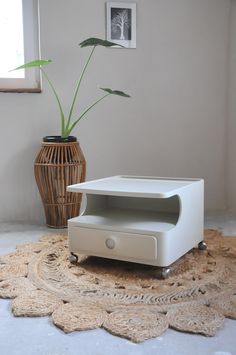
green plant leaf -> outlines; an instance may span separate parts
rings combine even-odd
[[[12,70],[26,69],[24,68],[38,67],[48,64],[52,62],[52,60],[36,60],[29,62],[14,69]]]
[[[116,95],[124,97],[131,97],[131,96],[127,94],[122,91],[109,89],[110,88],[99,88],[102,90],[110,94]]]
[[[79,44],[81,48],[82,48],[90,46],[102,46],[107,47],[118,46],[123,47],[123,46],[116,43],[101,39],[92,37],[85,40]]]

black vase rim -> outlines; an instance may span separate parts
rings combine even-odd
[[[77,142],[77,138],[75,136],[71,136],[65,137],[66,138],[56,135],[50,135],[52,136],[47,136],[43,137],[43,142],[59,143],[76,142]]]

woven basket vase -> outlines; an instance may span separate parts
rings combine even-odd
[[[82,151],[76,138],[72,136],[65,140],[63,140],[59,137],[55,136],[44,137],[43,142],[35,160],[34,167],[35,177],[44,207],[46,219],[46,223],[49,227],[56,228],[62,228],[67,227],[67,221],[68,219],[79,215],[82,196],[82,194],[67,192],[65,187],[77,183],[84,182],[86,171],[86,162]]]

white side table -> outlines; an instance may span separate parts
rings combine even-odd
[[[204,181],[200,179],[189,179],[131,176],[115,176],[69,186],[66,191],[85,193],[87,200],[86,208],[81,215],[68,221],[69,239],[69,249],[72,256],[79,254],[90,255],[141,263],[162,267],[164,277],[168,274],[170,265],[191,249],[198,245],[200,249],[205,249],[206,245],[203,241],[204,205]]]

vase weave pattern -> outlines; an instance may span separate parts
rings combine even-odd
[[[44,142],[35,160],[34,167],[35,177],[43,204],[46,218],[46,223],[49,227],[58,228],[63,228],[67,226],[67,220],[71,218],[79,215],[82,196],[82,194],[67,192],[66,189],[67,186],[85,181],[86,167],[86,162],[82,151],[78,142],[60,143],[52,143]]]

